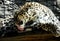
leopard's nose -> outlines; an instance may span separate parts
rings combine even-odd
[[[20,31],[24,31],[24,25],[15,24],[18,30]]]

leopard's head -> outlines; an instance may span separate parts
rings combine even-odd
[[[35,12],[30,13],[32,14],[27,14],[31,12],[27,11],[29,10],[30,7],[31,9],[31,3],[29,4],[25,3],[27,4],[24,4],[24,5],[20,7],[20,10],[16,12],[14,16],[15,20],[15,25],[17,26],[18,30],[23,31],[26,26],[32,24],[33,23],[33,19],[34,19],[32,15],[34,15]]]

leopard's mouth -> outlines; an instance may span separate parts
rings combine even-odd
[[[18,30],[20,31],[24,31],[24,26],[22,25],[15,24]]]

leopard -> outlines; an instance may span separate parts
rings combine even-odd
[[[51,9],[44,5],[40,3],[36,2],[26,2],[24,5],[20,6],[19,10],[15,12],[14,19],[15,17],[15,24],[18,30],[23,31],[24,31],[24,28],[27,27],[32,27],[30,26],[34,27],[37,27],[37,29],[41,28],[46,31],[50,31],[54,36],[59,37],[60,35],[60,22]]]

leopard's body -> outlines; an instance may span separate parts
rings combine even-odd
[[[48,30],[52,32],[53,34],[55,34],[56,36],[59,36],[60,35],[60,21],[56,17],[54,14],[49,8],[41,4],[36,2],[27,2],[24,5],[20,7],[20,10],[18,12],[16,12],[16,14],[15,14],[15,22],[16,24],[21,25],[25,27],[25,26],[35,26],[35,25],[37,26],[37,28],[39,28],[38,25],[40,25],[41,28],[45,30],[48,31]],[[31,22],[31,21],[33,21],[30,25],[27,24],[27,25],[26,25],[26,23],[29,23],[29,21]],[[21,22],[21,24],[18,24],[19,23]],[[48,27],[47,25],[49,25]],[[48,24],[46,25],[46,24]],[[37,24],[37,25],[36,25]],[[50,24],[50,25],[49,25]],[[50,27],[51,26],[51,27]]]

